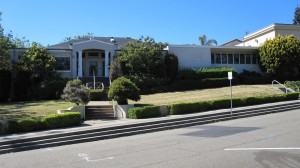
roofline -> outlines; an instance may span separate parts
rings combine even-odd
[[[252,39],[256,37],[261,35],[262,34],[273,31],[274,30],[277,28],[294,29],[300,29],[300,26],[299,25],[287,24],[275,23],[273,24],[258,30],[252,33],[245,36],[244,37],[244,41],[246,41],[250,39]]]
[[[193,45],[169,45],[169,47],[177,47],[192,48],[203,48],[218,49],[259,49],[259,47],[245,46],[209,46]]]
[[[100,42],[101,43],[114,46],[114,44],[109,43],[101,41],[100,40],[90,39],[91,40],[86,40],[77,42],[72,44],[72,45],[76,45],[89,42],[92,41]],[[69,45],[70,45],[70,44],[69,43]]]
[[[244,41],[238,39],[234,39],[232,40],[227,42],[219,46],[223,46],[232,42],[237,41],[241,43],[242,42]]]

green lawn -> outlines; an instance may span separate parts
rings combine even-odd
[[[208,89],[188,91],[175,92],[165,93],[161,93],[149,95],[143,95],[141,96],[141,100],[137,102],[131,101],[129,101],[129,104],[153,104],[157,105],[174,103],[179,102],[190,102],[203,101],[221,99],[226,98],[230,98],[230,87],[224,87],[222,88]],[[261,96],[277,94],[282,94],[283,92],[278,89],[274,88],[270,85],[241,85],[237,86],[233,86],[233,98],[238,98],[256,96]]]
[[[18,102],[0,103],[0,120],[2,119],[21,118],[44,115],[56,113],[57,109],[65,109],[74,105],[73,103],[67,102],[60,100],[46,100],[44,101],[30,101]]]

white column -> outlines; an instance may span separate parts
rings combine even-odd
[[[83,73],[82,68],[82,50],[79,50],[78,53],[78,77],[82,77],[82,71]]]
[[[105,77],[109,77],[109,72],[108,65],[109,65],[108,62],[109,64],[108,53],[110,52],[106,51],[105,52],[105,69],[104,67],[105,73]]]

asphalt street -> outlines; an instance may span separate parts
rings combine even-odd
[[[240,167],[251,168],[255,167],[274,168],[278,167],[296,168],[300,168],[300,109],[286,112],[235,120],[204,125],[180,129],[158,132],[93,142],[27,151],[0,155],[0,168],[41,167],[45,168],[62,167],[95,167],[99,168],[136,167],[159,167],[164,168],[189,167],[242,168]]]

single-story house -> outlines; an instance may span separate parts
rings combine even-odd
[[[300,39],[300,25],[282,24],[273,24],[269,26],[247,35],[241,40],[235,39],[221,46],[208,46],[186,45],[170,45],[165,49],[169,52],[174,54],[178,57],[180,69],[187,68],[214,67],[234,67],[238,72],[242,72],[244,69],[250,71],[260,71],[258,64],[258,57],[257,55],[258,49],[267,39],[271,39],[279,35],[285,36],[292,34]],[[73,79],[75,78],[90,77],[94,75],[98,77],[109,77],[109,65],[113,60],[117,50],[118,50],[127,43],[135,39],[129,37],[88,37],[80,39],[73,40],[49,46],[48,47],[49,52],[56,58],[58,65],[56,71],[62,75],[62,77]],[[18,47],[18,49],[11,49],[11,60],[17,60],[18,56],[26,50]]]

